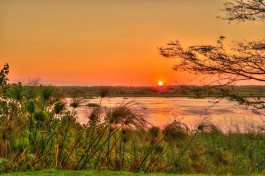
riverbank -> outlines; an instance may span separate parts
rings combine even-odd
[[[255,85],[230,86],[225,86],[220,88],[208,87],[207,88],[199,86],[190,86],[184,85],[186,86],[168,86],[158,87],[160,86],[149,87],[139,86],[141,87],[111,86],[108,87],[104,86],[93,86],[89,87],[81,86],[57,86],[58,89],[61,90],[66,97],[76,97],[93,98],[98,96],[102,88],[107,88],[110,90],[109,97],[187,97],[194,98],[217,97],[224,97],[224,90],[227,91],[232,92],[235,94],[245,97],[265,97],[265,86]]]

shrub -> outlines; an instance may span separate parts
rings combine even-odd
[[[42,122],[46,121],[49,117],[47,113],[43,111],[38,111],[33,114],[33,118],[37,121]]]

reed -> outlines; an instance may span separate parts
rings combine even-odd
[[[33,170],[52,168],[76,170],[90,169],[103,170],[119,170],[135,172],[153,172],[180,173],[242,174],[249,173],[262,173],[265,167],[265,139],[264,128],[249,130],[243,133],[239,131],[224,133],[211,124],[200,124],[193,132],[183,123],[176,121],[167,125],[164,129],[154,127],[147,122],[145,116],[137,107],[137,103],[127,100],[111,108],[102,108],[102,103],[110,91],[106,88],[99,92],[100,100],[97,106],[89,106],[83,105],[81,98],[73,98],[70,104],[71,109],[67,109],[65,102],[55,88],[42,86],[25,86],[20,83],[11,85],[2,83],[1,88],[0,109],[1,115],[0,122],[0,172],[7,172]],[[84,106],[90,110],[87,116],[88,122],[83,125],[77,122],[76,112],[80,106]]]

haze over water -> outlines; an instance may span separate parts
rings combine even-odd
[[[117,98],[107,98],[103,99],[102,104],[103,109],[106,107],[114,107],[119,105],[124,102],[134,101],[137,105],[132,107],[141,114],[145,115],[147,120],[153,125],[162,128],[169,123],[173,122],[175,120],[185,123],[189,128],[194,129],[202,122],[209,124],[212,123],[220,129],[225,132],[232,131],[239,131],[243,132],[256,129],[256,126],[262,123],[262,117],[259,116],[239,106],[232,102],[226,100],[222,100],[218,103],[213,103],[217,100],[209,99],[176,98],[150,97],[138,97],[125,99],[121,97]],[[78,118],[81,123],[86,123],[88,119],[87,120],[86,116],[89,111],[89,108],[84,105],[91,103],[96,103],[98,104],[100,100],[97,98],[95,99],[87,99],[83,102],[82,107],[78,109]],[[67,99],[68,101],[71,99]]]

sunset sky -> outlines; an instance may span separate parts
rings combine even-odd
[[[229,23],[215,17],[223,14],[220,10],[225,0],[0,0],[0,64],[9,63],[10,67],[10,80],[14,82],[38,78],[45,84],[62,85],[84,85],[88,86],[101,85],[150,86],[156,85],[157,81],[164,81],[165,85],[180,83],[187,83],[194,78],[190,75],[173,71],[172,67],[176,60],[163,58],[156,47],[165,46],[168,41],[178,40],[185,46],[196,44],[214,44],[220,35],[226,36],[227,44],[233,40],[254,40],[264,37],[265,31],[265,23],[254,22],[248,23]]]

